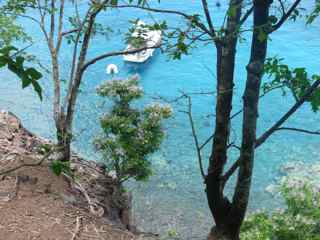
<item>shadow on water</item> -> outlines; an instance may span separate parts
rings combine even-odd
[[[159,56],[160,55],[158,50],[156,50],[153,55],[153,56],[149,58],[146,62],[142,63],[125,62],[124,65],[124,69],[122,69],[130,75],[137,74],[139,74],[142,78],[143,76],[143,75],[147,74],[148,70],[156,63],[157,59]]]

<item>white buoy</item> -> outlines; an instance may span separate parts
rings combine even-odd
[[[106,73],[109,74],[113,75],[118,74],[119,71],[117,65],[113,64],[109,64],[106,69]]]

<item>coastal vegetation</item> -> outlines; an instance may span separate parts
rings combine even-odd
[[[250,215],[245,221],[241,229],[241,239],[248,240],[257,239],[255,240],[278,239],[286,240],[293,239],[301,239],[316,240],[320,238],[319,223],[319,215],[320,199],[319,190],[314,187],[316,186],[310,186],[310,183],[302,181],[300,184],[283,184],[281,191],[286,203],[286,209],[279,209],[271,213],[264,212],[260,212]]]
[[[313,112],[318,112],[320,108],[320,73],[308,73],[306,66],[291,66],[279,55],[268,57],[268,47],[277,42],[272,42],[272,36],[292,21],[303,21],[306,25],[314,24],[320,12],[320,2],[316,0],[313,9],[304,10],[304,4],[302,0],[289,1],[255,0],[251,1],[229,0],[224,19],[216,19],[208,1],[204,0],[199,1],[202,12],[189,13],[175,9],[164,9],[160,0],[156,7],[149,0],[127,1],[110,0],[88,1],[80,6],[81,1],[51,0],[7,0],[0,4],[0,67],[6,67],[18,76],[22,83],[22,87],[32,86],[42,101],[43,96],[40,82],[42,78],[41,67],[33,60],[38,57],[27,53],[28,47],[17,48],[12,45],[29,43],[34,44],[27,32],[18,22],[26,18],[38,27],[47,46],[51,69],[46,73],[51,77],[53,87],[52,112],[56,135],[54,158],[51,165],[55,173],[68,175],[76,182],[76,177],[71,173],[72,153],[71,146],[74,133],[73,126],[80,88],[85,79],[85,73],[90,71],[90,67],[107,58],[138,53],[151,47],[144,44],[138,44],[135,49],[118,50],[88,54],[94,47],[92,40],[99,35],[107,36],[113,30],[99,21],[99,17],[113,10],[143,11],[152,14],[174,15],[183,18],[184,26],[172,27],[170,21],[163,21],[145,25],[144,29],[161,31],[163,35],[162,44],[151,48],[160,48],[172,60],[179,60],[186,55],[194,54],[204,44],[209,45],[213,52],[207,55],[217,60],[209,68],[215,77],[209,93],[189,93],[184,91],[171,102],[186,102],[186,118],[189,122],[192,135],[201,175],[203,179],[208,206],[208,215],[212,215],[212,224],[208,239],[213,240],[232,240],[303,239],[316,240],[320,239],[320,203],[319,186],[313,186],[306,182],[291,185],[289,181],[281,185],[280,191],[285,201],[285,208],[275,213],[264,212],[254,213],[248,217],[248,207],[253,175],[256,151],[276,133],[290,131],[302,134],[320,135],[319,129],[307,125],[302,128],[289,125],[291,117],[305,105],[309,104]],[[165,136],[163,121],[173,116],[171,106],[156,103],[143,107],[135,105],[144,97],[137,74],[126,78],[113,78],[100,85],[97,89],[97,94],[109,101],[108,109],[99,121],[103,132],[94,141],[95,148],[102,158],[104,175],[111,176],[125,193],[124,183],[132,179],[139,181],[148,179],[152,173],[152,164],[149,157],[160,149]],[[266,129],[258,130],[259,112],[266,111],[260,107],[260,101],[267,95],[279,90],[284,94],[292,95],[294,102]],[[193,113],[193,99],[199,95],[210,95],[214,100],[214,114],[209,118],[214,124],[210,137],[202,143],[199,139]],[[235,74],[241,41],[247,41],[250,45],[249,62],[238,67],[246,69],[245,86],[240,109],[235,109],[234,97],[238,84]],[[62,49],[70,52],[70,67],[65,77],[61,71]],[[141,42],[141,36],[131,36],[135,29],[128,28],[130,42]],[[232,131],[235,127],[241,133],[240,142],[232,141]],[[210,149],[210,156],[206,158],[204,150],[208,145]],[[239,118],[242,124],[235,126],[232,119]],[[239,153],[235,156],[229,153],[234,149]],[[91,207],[90,198],[82,189]],[[229,184],[230,179],[235,179],[235,184]],[[67,6],[72,12],[65,13]],[[171,232],[171,239],[177,238]],[[204,169],[207,161],[208,169]]]
[[[100,96],[109,97],[114,103],[110,113],[106,113],[101,119],[101,125],[103,132],[102,136],[97,138],[95,142],[96,149],[100,152],[109,172],[113,171],[119,184],[122,184],[132,178],[136,180],[147,180],[152,172],[151,163],[148,158],[153,153],[159,150],[165,133],[162,124],[162,120],[170,117],[172,113],[171,107],[157,103],[150,104],[143,109],[139,110],[132,108],[132,101],[142,98],[143,91],[138,82],[139,78],[136,74],[126,79],[113,79],[101,85],[97,91]]]

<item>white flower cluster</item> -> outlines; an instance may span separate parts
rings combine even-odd
[[[173,110],[171,106],[167,104],[153,103],[149,105],[148,105],[145,110],[149,113],[149,117],[154,118],[159,118],[163,117],[164,118],[168,118],[173,115]]]
[[[121,147],[119,147],[115,149],[114,152],[119,158],[121,158],[125,157],[126,154],[124,149]]]
[[[102,96],[115,97],[119,97],[124,96],[128,97],[132,99],[141,97],[143,94],[143,89],[139,86],[138,85],[138,81],[139,77],[137,75],[133,75],[135,76],[132,76],[127,79],[114,79],[110,80],[99,86],[97,90],[98,94]]]
[[[137,131],[137,139],[140,141],[144,141],[145,137],[145,133],[144,133],[143,129],[139,128]]]

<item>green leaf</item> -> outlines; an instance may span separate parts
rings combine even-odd
[[[0,53],[3,55],[10,55],[8,54],[12,51],[17,51],[18,49],[12,46],[7,46],[5,47],[4,47],[0,49]]]
[[[111,2],[110,2],[112,6],[117,6],[118,4],[118,0],[111,0]]]
[[[38,80],[42,78],[42,74],[39,72],[34,68],[29,68],[26,70],[26,74],[28,74],[32,79],[34,81]]]
[[[42,89],[40,85],[37,81],[32,81],[32,84],[34,89],[38,95],[41,101],[43,100],[42,91]]]
[[[265,41],[268,37],[267,33],[263,30],[265,29],[261,27],[257,29],[258,33],[258,40],[261,42]]]
[[[6,56],[0,56],[0,68],[1,68],[7,65],[8,64],[8,60]]]
[[[68,162],[64,162],[56,160],[54,160],[50,166],[52,171],[53,171],[53,173],[57,175],[58,176],[59,176],[63,173],[70,175],[71,172],[69,160]]]

